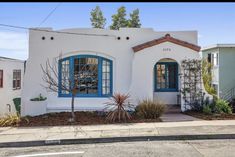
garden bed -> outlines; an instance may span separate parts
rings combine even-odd
[[[108,124],[114,124],[119,122],[107,122],[105,118],[105,115],[102,115],[97,112],[84,112],[78,111],[80,112],[75,112],[76,118],[75,122],[69,122],[69,118],[71,117],[71,113],[70,112],[50,113],[38,116],[34,116],[34,117],[27,116],[26,118],[22,118],[22,119],[19,124],[13,125],[14,126],[20,127],[39,126],[52,126],[71,125],[89,125]],[[132,115],[132,119],[126,122],[127,123],[133,123],[152,122],[161,122],[161,120],[160,118],[156,119],[142,119],[136,116],[137,115]]]
[[[195,117],[196,118],[197,118],[205,120],[235,120],[235,113],[231,114],[213,114],[209,115],[204,113],[192,111],[186,111],[188,112],[184,112],[184,114]]]

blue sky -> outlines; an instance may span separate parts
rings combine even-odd
[[[59,29],[79,27],[91,27],[90,20],[90,12],[96,5],[100,6],[107,20],[106,28],[111,24],[111,16],[116,13],[117,9],[121,6],[125,6],[127,10],[127,18],[129,17],[129,13],[138,7],[140,11],[140,19],[143,27],[152,28],[156,31],[189,30],[197,30],[199,37],[199,45],[203,47],[209,45],[220,43],[235,43],[235,3],[158,3],[67,3],[63,2],[57,9],[47,20],[41,27],[53,27],[53,29]],[[20,26],[29,27],[38,27],[43,20],[55,7],[58,3],[0,3],[0,23]],[[28,32],[24,30],[8,28],[0,26],[0,56],[3,56],[21,59],[27,59],[28,53]]]

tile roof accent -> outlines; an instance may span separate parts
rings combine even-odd
[[[170,36],[170,34],[166,34],[165,36],[158,39],[153,40],[139,45],[133,47],[131,48],[135,51],[133,52],[137,52],[146,48],[154,46],[164,42],[169,42],[183,46],[191,49],[198,52],[200,51],[201,47],[187,42],[182,40],[177,39]]]

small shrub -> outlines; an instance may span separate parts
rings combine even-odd
[[[128,102],[129,96],[130,98],[129,94],[124,94],[116,93],[110,98],[110,102],[107,102],[106,105],[105,110],[108,110],[108,114],[107,115],[106,120],[111,122],[120,121],[118,122],[130,120],[131,119],[131,115],[129,114],[128,110],[132,110],[134,107],[133,105]]]
[[[23,120],[27,120],[25,121],[29,122],[28,118],[24,117],[19,117],[21,116],[17,113],[18,114],[10,114],[6,115],[6,117],[0,119],[0,126],[16,126]]]
[[[232,109],[229,105],[229,102],[226,101],[222,99],[217,99],[215,103],[215,112],[219,114],[224,113],[228,114],[232,114]]]
[[[205,105],[204,107],[203,105],[203,113],[208,114],[212,114],[212,110],[210,106],[209,105]]]
[[[137,115],[138,116],[139,116],[146,119],[155,119],[159,118],[165,111],[166,110],[166,106],[165,103],[158,101],[153,101],[149,99],[144,99],[146,100],[141,101],[137,107],[136,107],[135,111]]]

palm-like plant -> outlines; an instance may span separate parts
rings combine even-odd
[[[110,102],[105,103],[106,105],[105,110],[108,110],[108,113],[106,119],[107,120],[111,122],[114,122],[118,120],[119,122],[124,121],[130,120],[131,119],[131,115],[128,112],[128,110],[130,110],[134,108],[134,107],[128,100],[130,96],[129,94],[124,94],[116,93],[110,98]]]

